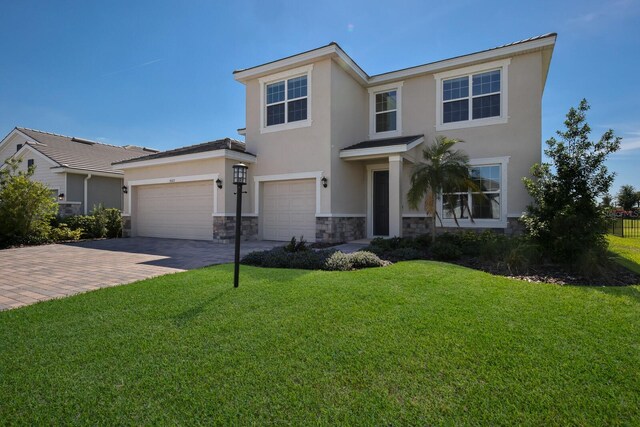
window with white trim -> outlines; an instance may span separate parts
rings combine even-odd
[[[308,113],[307,107],[308,101],[308,95],[307,84],[308,78],[306,74],[304,75],[267,84],[265,88],[266,112],[266,120],[265,125],[270,126],[306,120]]]
[[[402,90],[403,82],[395,82],[388,84],[369,88],[369,111],[370,117],[369,122],[369,130],[370,138],[378,138],[402,136]]]
[[[389,91],[379,92],[375,94],[375,133],[395,131],[397,130],[397,90],[393,90]]]
[[[481,165],[470,167],[470,178],[476,188],[463,190],[442,195],[442,215],[443,219],[470,219],[470,213],[474,220],[479,219],[497,220],[501,219],[501,190],[502,176],[501,165]]]
[[[442,80],[442,123],[448,123],[481,119],[501,116],[501,69]]]

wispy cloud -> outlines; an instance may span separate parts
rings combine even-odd
[[[103,74],[102,73],[102,77],[110,76],[112,75],[130,71],[141,68],[146,67],[155,63],[162,61],[162,60],[163,59],[160,58],[138,64],[122,69],[117,70]]]
[[[570,26],[579,27],[591,25],[597,22],[601,24],[609,20],[617,18],[626,18],[638,12],[636,3],[632,0],[616,0],[614,1],[607,1],[603,2],[597,7],[592,10],[580,14],[576,16],[570,17],[566,20],[566,25]]]
[[[629,132],[626,137],[623,137],[621,145],[621,151],[640,150],[640,132]]]

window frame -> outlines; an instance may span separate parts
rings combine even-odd
[[[440,131],[498,124],[504,124],[508,122],[508,71],[510,59],[496,61],[434,74],[436,82],[436,130]],[[496,93],[477,95],[473,96],[473,76],[497,70],[500,70],[500,81],[501,85],[500,96],[500,116],[496,116],[484,118],[473,119],[473,100],[480,97],[489,96]],[[467,77],[469,82],[469,93],[467,97],[461,98],[456,100],[461,100],[466,99],[469,107],[469,115],[467,120],[462,121],[443,123],[444,112],[443,85],[444,81],[462,77]]]
[[[373,87],[368,89],[369,95],[369,139],[376,139],[402,136],[402,93],[403,81]],[[376,95],[381,93],[390,92],[392,91],[396,91],[396,129],[391,131],[376,132],[376,117],[378,113],[376,111]],[[395,111],[393,110],[388,110],[384,112]]]
[[[477,218],[473,217],[473,223],[470,218],[458,218],[458,222],[461,227],[470,228],[506,228],[508,222],[507,218],[508,196],[508,178],[507,180],[508,165],[510,157],[505,157],[487,158],[473,159],[469,161],[469,167],[496,166],[500,166],[500,188],[499,192],[493,191],[484,192],[493,194],[498,193],[500,196],[500,215],[498,219]],[[444,218],[444,210],[443,195],[440,194],[437,201],[437,210],[442,222],[436,221],[437,227],[457,227],[454,218]],[[467,194],[469,206],[472,208],[472,194],[476,194],[479,192],[473,192],[469,189],[465,192],[453,193],[456,194]]]
[[[289,70],[279,73],[263,77],[259,79],[260,91],[260,133],[266,133],[311,126],[312,122],[312,74],[313,64]],[[277,124],[267,126],[267,98],[266,94],[267,86],[281,81],[285,81],[285,100],[268,105],[284,104],[285,114],[285,123]],[[290,122],[288,120],[288,102],[307,98],[307,119]],[[306,97],[299,97],[288,100],[288,80],[303,76],[307,76],[307,93]]]

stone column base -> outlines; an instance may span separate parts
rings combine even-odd
[[[431,217],[403,217],[402,222],[402,237],[415,237],[420,235],[429,233],[431,222]]]
[[[82,215],[81,209],[82,205],[79,203],[74,203],[58,202],[59,207],[58,210],[58,214],[63,217],[77,215]]]
[[[366,218],[362,217],[316,217],[316,242],[334,243],[362,239],[366,237]]]
[[[123,214],[122,219],[122,237],[131,237],[132,232],[131,221],[131,217],[129,216],[124,216]]]
[[[217,216],[213,218],[213,241],[220,243],[232,243],[235,239],[235,227],[236,221],[235,216]],[[251,216],[253,217],[244,216],[241,220],[241,233],[243,241],[258,239],[258,217]]]

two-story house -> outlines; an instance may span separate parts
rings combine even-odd
[[[421,159],[421,149],[438,135],[465,140],[461,147],[470,156],[471,175],[483,190],[481,195],[468,190],[458,193],[452,206],[437,206],[445,228],[454,225],[452,210],[456,212],[461,226],[511,231],[530,200],[521,180],[541,158],[541,100],[557,34],[548,34],[483,51],[370,77],[335,43],[255,67],[234,71],[235,79],[246,86],[246,128],[240,130],[246,141],[221,140],[121,162],[115,166],[125,171],[125,180],[130,189],[124,209],[131,218],[131,235],[227,240],[233,237],[234,203],[231,166],[241,160],[249,165],[249,184],[243,207],[243,232],[245,237],[269,240],[288,240],[295,235],[311,241],[343,241],[367,237],[413,235],[426,232],[429,225],[424,210],[411,211],[406,200],[413,165]],[[461,208],[462,204],[471,207],[473,220]]]

